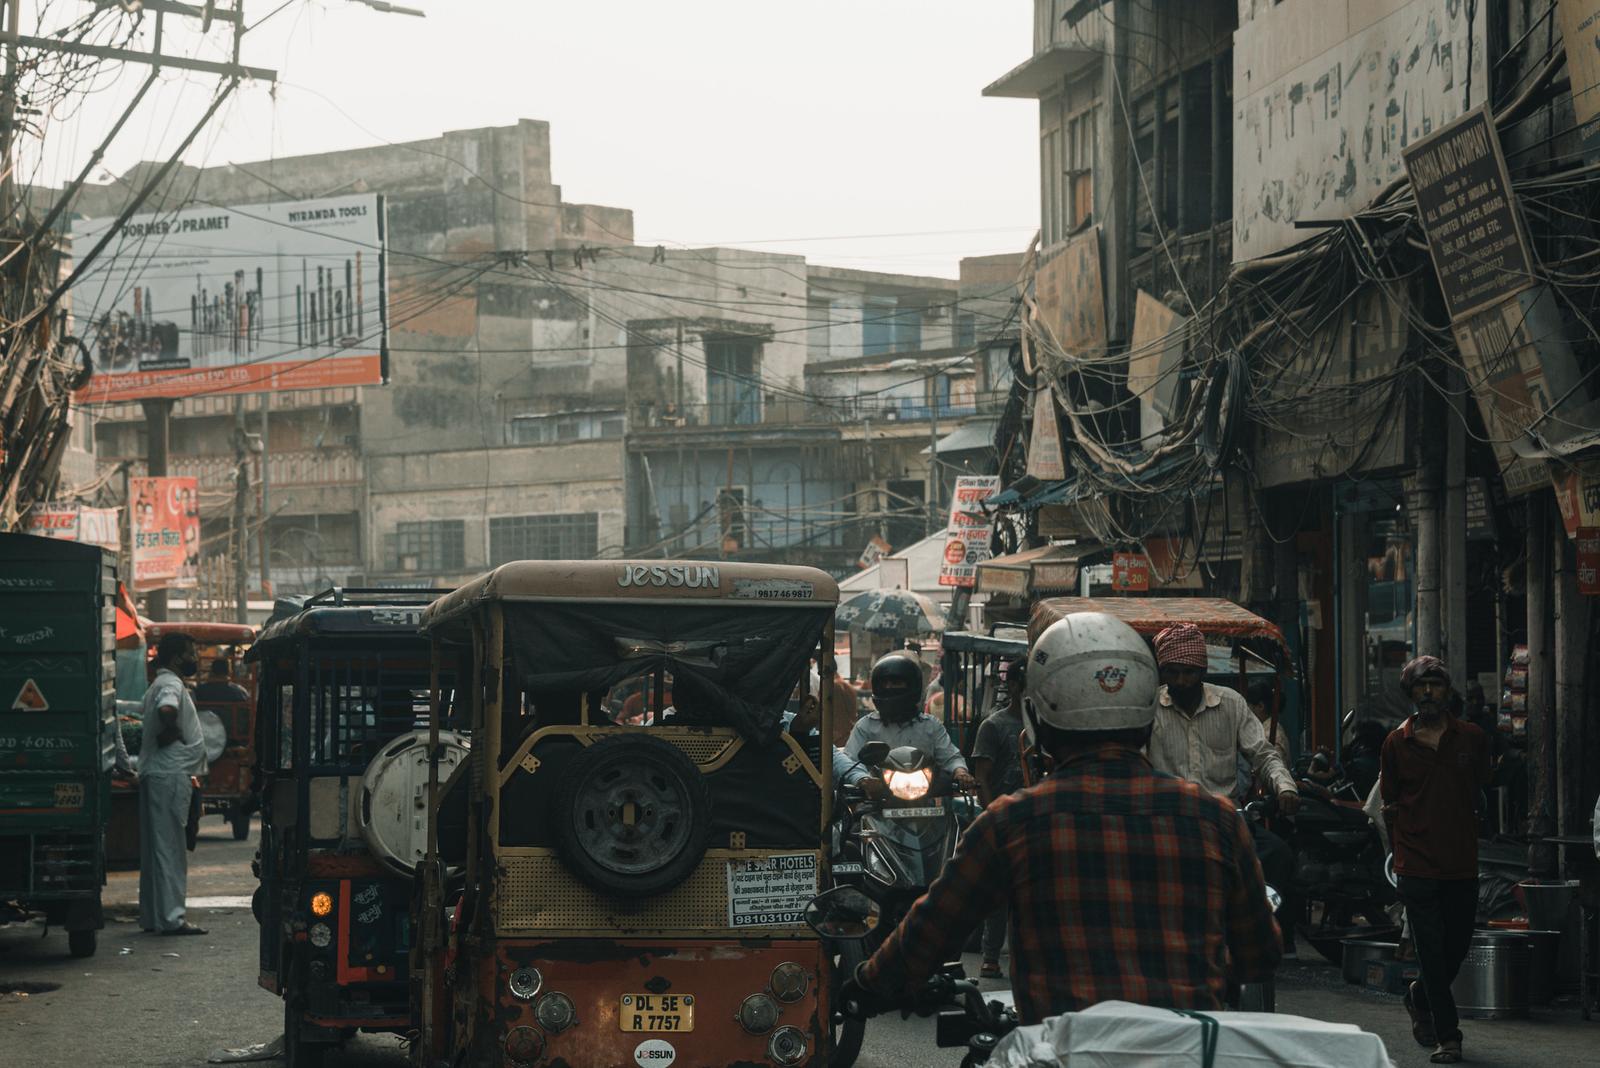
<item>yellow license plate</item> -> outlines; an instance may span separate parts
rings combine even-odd
[[[694,996],[689,994],[623,994],[620,1000],[619,1025],[623,1032],[688,1032],[694,1029]]]

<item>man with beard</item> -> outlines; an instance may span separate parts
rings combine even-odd
[[[178,632],[162,635],[155,657],[157,672],[142,701],[143,743],[139,760],[140,872],[139,908],[141,928],[164,935],[204,935],[207,931],[186,921],[187,852],[185,838],[193,787],[191,777],[199,772],[206,756],[196,707],[182,679],[194,676],[199,663],[193,638]]]
[[[1148,755],[1155,769],[1184,778],[1236,804],[1241,757],[1255,780],[1269,784],[1283,814],[1291,817],[1299,807],[1299,792],[1277,748],[1267,738],[1262,725],[1238,691],[1204,682],[1208,658],[1203,633],[1192,623],[1182,622],[1170,625],[1155,636],[1154,642],[1161,683]],[[1284,896],[1284,956],[1295,956],[1294,927],[1302,906],[1293,893],[1293,857],[1287,843],[1252,820],[1248,822],[1266,881]]]
[[[871,672],[871,690],[875,711],[858,719],[844,747],[852,761],[858,758],[864,745],[869,741],[882,740],[892,748],[914,746],[926,754],[933,765],[951,774],[957,784],[966,789],[973,789],[975,782],[962,755],[942,723],[919,710],[923,692],[921,668],[913,657],[904,652],[892,652],[877,660]]]
[[[1405,907],[1422,977],[1408,988],[1405,998],[1415,1040],[1424,1047],[1433,1046],[1432,1063],[1457,1063],[1461,1058],[1462,1035],[1451,987],[1470,947],[1478,902],[1476,807],[1479,793],[1490,778],[1490,740],[1478,727],[1451,714],[1452,687],[1446,666],[1436,657],[1424,655],[1411,660],[1402,671],[1401,688],[1415,712],[1389,735],[1382,749],[1380,787],[1401,900]]]

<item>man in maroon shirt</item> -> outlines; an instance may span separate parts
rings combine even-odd
[[[1414,658],[1402,671],[1401,687],[1416,711],[1387,737],[1382,750],[1380,787],[1399,886],[1422,973],[1421,981],[1410,984],[1405,1000],[1418,1044],[1435,1047],[1430,1059],[1433,1063],[1457,1063],[1461,1057],[1459,1019],[1450,988],[1470,947],[1477,911],[1477,802],[1491,774],[1489,738],[1477,727],[1450,713],[1452,688],[1446,666],[1435,656]]]

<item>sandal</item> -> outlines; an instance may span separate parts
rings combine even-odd
[[[979,978],[996,979],[1001,979],[1003,976],[998,961],[993,961],[987,960],[982,962],[979,973]]]
[[[1462,1058],[1462,1044],[1460,1038],[1442,1040],[1430,1056],[1430,1062],[1440,1064],[1452,1064],[1460,1062]]]
[[[209,933],[206,929],[196,926],[184,921],[176,928],[159,932],[165,936],[180,936],[203,935]]]
[[[1413,1039],[1424,1048],[1439,1046],[1435,1053],[1443,1048],[1438,1042],[1431,1015],[1418,1008],[1414,994],[1418,986],[1418,982],[1414,981],[1407,985],[1403,1000],[1405,1007],[1411,1019]],[[1457,1058],[1459,1058],[1459,1042],[1457,1044]]]

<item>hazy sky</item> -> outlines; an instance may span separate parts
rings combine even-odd
[[[732,244],[800,253],[817,263],[953,276],[960,256],[1022,250],[1037,224],[1037,118],[1032,102],[982,98],[981,88],[1028,56],[1032,5],[1025,0],[567,0],[404,0],[427,11],[426,19],[381,14],[345,0],[280,0],[245,0],[247,21],[264,20],[244,41],[244,62],[279,70],[280,86],[247,85],[188,153],[187,162],[214,165],[432,137],[445,130],[509,124],[526,117],[551,122],[554,178],[567,200],[631,207],[639,243]],[[106,157],[107,168],[119,173],[140,159],[164,158],[204,108],[216,77],[169,74]],[[50,122],[39,165],[52,182],[80,166],[138,82],[130,72],[103,80],[79,112]],[[169,49],[221,59],[225,41],[218,29],[205,42],[170,34]],[[88,2],[54,0],[46,29],[88,10]]]

